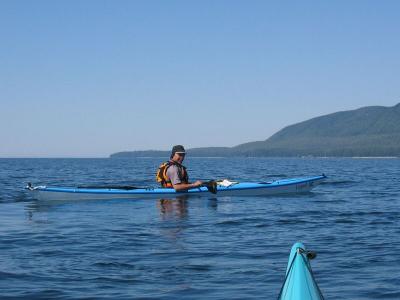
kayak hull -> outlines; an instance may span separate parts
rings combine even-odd
[[[286,272],[285,280],[278,298],[280,300],[320,300],[324,299],[322,294],[314,278],[307,252],[305,246],[301,243],[295,243],[292,247]]]
[[[154,198],[163,199],[193,196],[217,197],[232,196],[265,196],[278,194],[299,193],[309,192],[327,177],[324,175],[311,177],[297,178],[279,180],[267,183],[253,183],[247,182],[237,183],[227,187],[221,186],[217,186],[217,194],[213,194],[208,191],[206,187],[195,188],[184,192],[177,192],[173,189],[167,188],[140,188],[129,190],[118,189],[92,188],[60,187],[49,187],[43,186],[35,187],[31,189],[36,199],[43,200],[71,200],[112,199],[135,199]]]

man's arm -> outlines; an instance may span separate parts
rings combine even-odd
[[[202,183],[201,181],[197,181],[193,183],[183,183],[179,177],[178,173],[178,169],[177,167],[173,165],[174,166],[170,166],[167,171],[167,175],[171,181],[172,184],[174,189],[177,191],[182,191],[198,187],[202,185]]]
[[[201,180],[200,182],[199,180],[193,183],[189,183],[187,184],[185,183],[181,183],[173,184],[173,188],[177,191],[182,191],[194,188],[199,187],[203,184]]]

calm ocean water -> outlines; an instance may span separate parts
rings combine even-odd
[[[153,185],[155,171],[162,159],[149,159],[123,160],[101,159],[0,159],[0,299],[276,299],[283,281],[290,248],[294,242],[300,241],[319,254],[311,263],[318,283],[326,299],[400,299],[400,159],[269,159],[251,158],[235,159],[189,158],[185,161],[192,179],[230,178],[235,180],[258,181],[325,173],[329,179],[310,193],[301,195],[245,198],[229,197],[215,199],[195,198],[184,201],[136,200],[83,201],[60,203],[42,203],[32,198],[23,188],[27,182],[50,185],[65,185],[107,183]]]

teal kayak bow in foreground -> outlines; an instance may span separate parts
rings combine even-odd
[[[315,253],[306,251],[305,246],[301,243],[295,243],[292,247],[286,272],[286,277],[278,298],[280,300],[319,300],[324,299],[322,294],[315,280],[309,260],[315,258],[316,254]]]
[[[132,186],[91,186],[63,187],[33,186],[29,184],[27,187],[34,195],[34,197],[40,200],[74,200],[97,199],[125,199],[162,198],[162,199],[186,196],[204,196],[208,197],[231,196],[265,196],[278,194],[297,193],[301,193],[308,192],[327,178],[324,174],[319,176],[284,179],[268,182],[232,182],[225,180],[216,182],[216,189],[212,192],[205,186],[188,190],[183,192],[177,192],[171,188],[136,187]]]

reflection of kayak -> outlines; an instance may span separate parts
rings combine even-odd
[[[312,272],[309,260],[315,257],[315,253],[305,251],[305,246],[301,243],[295,243],[292,247],[286,272],[285,280],[278,298],[280,300],[317,300],[324,299],[320,290],[316,282]]]
[[[124,187],[109,186],[95,187],[52,187],[40,186],[36,187],[28,186],[27,188],[32,191],[37,199],[46,200],[70,200],[93,199],[111,199],[134,198],[173,198],[184,195],[188,196],[263,196],[276,194],[295,193],[308,192],[326,178],[325,174],[320,176],[299,178],[285,179],[270,182],[258,183],[248,183],[250,182],[234,183],[226,186],[222,185],[217,185],[217,194],[215,195],[209,192],[207,188],[203,187],[191,189],[185,192],[177,192],[171,188],[148,188]]]

